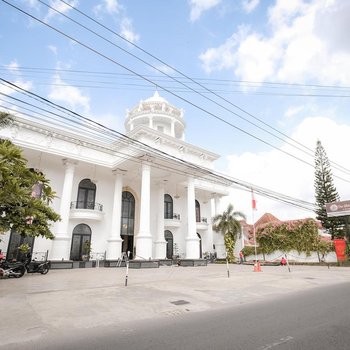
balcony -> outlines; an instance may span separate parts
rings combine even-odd
[[[89,220],[102,221],[104,214],[103,209],[103,205],[95,202],[88,202],[74,201],[76,202],[71,202],[70,209],[70,219],[80,219],[80,220],[84,219]]]
[[[196,223],[196,226],[197,230],[207,230],[209,226],[208,219],[205,217],[201,217],[199,222],[198,220]]]
[[[164,221],[164,226],[167,227],[180,227],[181,221],[180,214],[177,214],[173,213],[172,218],[165,218]]]

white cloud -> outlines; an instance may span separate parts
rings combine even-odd
[[[290,106],[285,113],[285,118],[290,119],[292,118],[304,110],[305,107],[303,106]]]
[[[314,168],[288,156],[276,150],[272,150],[268,152],[252,153],[244,153],[240,155],[232,155],[228,157],[229,163],[229,171],[232,176],[250,183],[309,202],[314,203]],[[330,160],[345,167],[350,170],[350,160],[346,153],[350,146],[350,124],[339,124],[327,117],[319,116],[306,118],[300,123],[291,136],[295,140],[303,144],[312,150],[312,156],[307,157],[305,153],[298,151],[290,145],[284,144],[281,149],[307,161],[312,165],[314,164],[314,152],[318,138],[324,147]],[[254,215],[256,220],[267,211],[281,219],[294,219],[315,216],[312,212],[299,209],[256,195],[258,212]],[[231,201],[235,206],[235,210],[241,210],[250,216],[251,210],[250,193],[234,190],[232,196],[226,200]],[[336,176],[347,178],[350,182],[350,177],[333,168],[334,183],[342,200],[350,199],[350,191],[349,184],[337,178]]]
[[[21,73],[19,69],[19,65],[16,59],[10,63],[6,65],[5,66],[8,71],[14,75],[15,79],[8,79],[10,80],[16,85],[26,90],[30,90],[33,89],[33,85],[31,81],[27,80],[25,80],[21,77]],[[0,92],[7,95],[11,95],[17,92],[13,89],[12,88],[5,84],[0,84]]]
[[[57,55],[57,47],[53,45],[48,45],[47,48],[55,55]]]
[[[24,2],[28,5],[33,8],[38,8],[40,4],[37,0],[24,0]]]
[[[207,72],[226,69],[232,69],[236,76],[243,80],[266,80],[296,82],[300,82],[312,80],[327,84],[350,84],[350,44],[346,37],[350,30],[350,2],[338,0],[315,0],[308,2],[301,0],[287,1],[279,0],[269,9],[268,14],[269,35],[264,35],[247,27],[241,27],[220,46],[208,49],[199,56],[203,67]]]
[[[260,1],[261,0],[243,0],[242,3],[243,8],[245,12],[250,13],[259,5]]]
[[[59,0],[51,0],[50,6],[57,10],[58,12],[54,11],[55,10],[49,9],[44,19],[44,22],[48,22],[54,17],[60,14],[57,12],[65,13],[63,14],[65,14],[71,10],[72,10],[72,8]],[[70,5],[74,7],[77,7],[78,5],[78,0],[66,0],[66,2]]]
[[[118,0],[103,0],[102,2],[94,7],[93,10],[96,15],[98,15],[101,13],[115,14],[119,12],[122,7],[119,5]]]
[[[15,60],[10,63],[11,64],[6,65],[6,67],[11,73],[18,74],[18,68],[19,66],[16,60]]]
[[[124,117],[120,117],[116,114],[110,113],[101,114],[97,115],[94,113],[93,119],[104,126],[108,127],[114,130],[120,130],[124,127],[123,126]]]
[[[215,7],[219,4],[220,4],[221,0],[190,0],[189,4],[190,4],[191,9],[190,16],[191,23],[197,20],[201,17],[202,13],[211,9]]]
[[[170,75],[175,73],[174,69],[173,69],[170,67],[166,65],[160,65],[155,67],[158,69],[153,69],[153,68],[151,69],[155,72],[160,73],[159,71],[163,72],[164,73]]]
[[[52,85],[51,90],[49,94],[49,98],[59,102],[63,102],[69,105],[71,109],[75,110],[81,107],[84,113],[89,113],[90,109],[90,101],[89,97],[83,95],[81,91],[77,88],[73,86],[67,84],[62,81],[59,75],[55,75],[53,83],[58,85]]]
[[[121,22],[120,27],[120,33],[124,38],[133,43],[134,43],[138,42],[139,38],[139,35],[134,31],[133,26],[131,19],[124,17]]]
[[[31,81],[25,81],[21,79],[17,79],[12,83],[24,89],[29,91],[30,90],[33,88],[33,85]],[[7,95],[11,95],[17,92],[16,91],[10,87],[6,85],[1,84],[0,87],[0,92]]]

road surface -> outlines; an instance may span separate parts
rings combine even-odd
[[[275,300],[261,301],[252,304],[229,306],[219,309],[201,312],[173,314],[166,318],[127,322],[106,327],[99,327],[66,331],[51,329],[45,336],[25,342],[20,338],[16,344],[9,344],[0,348],[10,350],[44,349],[61,350],[98,350],[111,349],[122,350],[126,349],[135,350],[195,350],[199,349],[234,350],[238,349],[249,350],[323,350],[350,350],[350,283],[342,283],[330,286],[322,286],[313,289],[279,297]],[[3,314],[3,323],[7,319]]]

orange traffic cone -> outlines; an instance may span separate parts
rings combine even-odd
[[[254,263],[254,268],[253,272],[262,272],[260,262],[258,261]]]

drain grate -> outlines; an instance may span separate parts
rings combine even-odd
[[[185,300],[178,300],[176,301],[171,301],[170,303],[174,304],[175,305],[183,305],[191,303]]]

